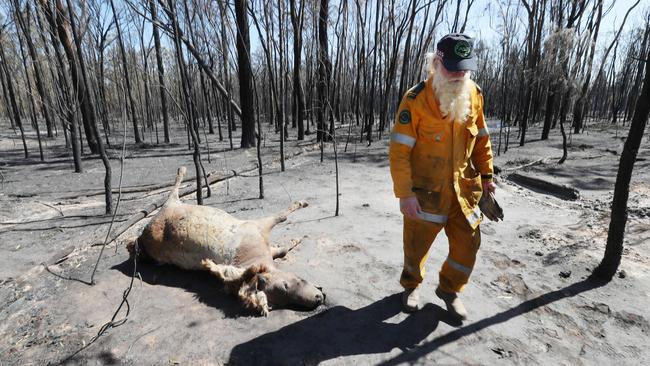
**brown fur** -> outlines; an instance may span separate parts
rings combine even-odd
[[[255,220],[240,220],[217,208],[187,204],[179,200],[179,187],[187,170],[183,167],[178,170],[175,184],[162,208],[151,220],[137,239],[128,243],[127,247],[132,257],[137,254],[138,258],[149,258],[157,263],[174,265],[189,270],[209,270],[224,283],[226,291],[237,295],[246,308],[267,316],[270,302],[278,306],[293,304],[314,308],[324,301],[324,295],[320,289],[292,273],[281,271],[275,268],[273,259],[283,256],[297,244],[284,248],[272,248],[269,244],[269,235],[272,228],[279,223],[285,221],[289,213],[306,206],[306,202],[295,202],[285,211],[276,215]]]
[[[224,283],[225,290],[230,293],[236,293],[242,302],[246,309],[258,312],[266,317],[269,310],[266,295],[259,288],[260,275],[269,272],[269,268],[263,264],[255,264],[242,271],[241,269],[233,266],[216,264],[211,260],[205,258],[202,262],[203,267],[212,273]]]
[[[130,238],[126,244],[127,251],[128,249],[130,259],[133,259],[136,254],[136,247],[135,247],[138,240],[138,238]],[[137,252],[137,260],[140,261],[152,261],[152,259],[145,251],[143,246],[138,245]]]

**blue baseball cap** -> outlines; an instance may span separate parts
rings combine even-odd
[[[443,36],[437,44],[437,54],[441,57],[444,67],[450,71],[474,71],[478,69],[477,59],[473,49],[474,42],[473,38],[461,33],[453,33]]]

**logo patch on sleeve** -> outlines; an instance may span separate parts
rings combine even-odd
[[[401,124],[409,124],[411,121],[411,115],[409,111],[408,110],[404,110],[399,114],[398,119]]]

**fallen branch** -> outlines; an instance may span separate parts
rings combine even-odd
[[[61,216],[65,216],[62,211],[62,210],[56,207],[46,203],[40,201],[36,201],[36,202],[41,204],[45,206],[53,209],[57,211]],[[103,195],[103,192],[102,193]]]
[[[550,182],[537,178],[526,176],[517,173],[513,173],[506,176],[507,179],[524,187],[545,194],[549,194],[564,200],[569,200],[573,201],[580,198],[580,194],[578,190],[571,187]]]
[[[553,159],[554,158],[547,157],[529,163],[514,167],[506,168],[496,167],[495,165],[495,173],[498,169],[498,173],[504,172],[502,173],[512,172],[526,168],[533,166],[545,164],[547,160]]]
[[[123,193],[133,193],[148,192],[159,189],[169,188],[169,183],[164,183],[162,184],[152,184],[148,185],[134,186],[128,188],[124,188],[120,191]],[[61,197],[60,199],[75,199],[81,197],[89,197],[98,195],[102,195],[106,192],[102,191],[93,191],[88,193],[78,194],[79,195]],[[182,181],[184,183],[196,180],[196,176],[191,176],[186,178]],[[218,172],[214,171],[207,174],[208,177],[212,176]],[[117,189],[112,192],[116,193],[119,191]]]

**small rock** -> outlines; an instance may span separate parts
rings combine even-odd
[[[363,206],[361,207],[367,207],[371,206],[367,203],[365,203],[361,205]]]
[[[534,254],[537,256],[543,256],[543,253],[539,251],[536,251]]]
[[[572,272],[570,271],[562,271],[559,273],[560,277],[564,278],[568,278],[570,277]]]
[[[618,273],[618,277],[622,279],[625,278],[626,278],[627,275],[625,270],[620,270]]]
[[[500,347],[496,347],[498,348],[491,348],[492,351],[500,356],[500,358],[507,358],[512,357],[513,353],[512,351],[506,350]]]

